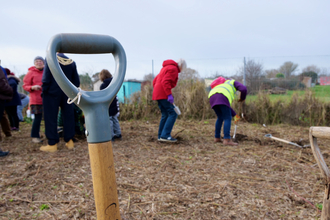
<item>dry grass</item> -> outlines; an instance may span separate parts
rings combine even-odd
[[[157,142],[158,120],[120,121],[124,140],[114,142],[113,147],[121,215],[123,219],[193,219],[270,219],[318,219],[321,213],[315,206],[322,203],[324,189],[321,177],[310,148],[302,149],[264,138],[264,135],[270,133],[276,137],[305,144],[308,142],[308,127],[281,125],[263,127],[255,124],[239,123],[237,132],[241,138],[238,147],[229,147],[213,142],[214,119],[206,121],[184,120],[179,119],[176,123],[172,134],[177,136],[179,144],[162,144]],[[63,142],[60,143],[58,152],[52,154],[38,151],[39,146],[31,143],[29,137],[30,125],[22,123],[20,132],[13,133],[14,137],[3,141],[1,147],[12,152],[8,157],[0,158],[0,219],[96,219],[90,166],[87,143],[83,140],[76,141],[76,147],[72,152],[66,149]],[[319,145],[327,164],[330,164],[329,141],[319,140]]]
[[[330,124],[330,104],[322,101],[310,90],[307,90],[302,96],[295,92],[289,101],[282,100],[270,101],[270,95],[260,92],[254,102],[244,103],[244,108],[245,118],[248,122],[269,125],[281,124],[281,123],[294,125],[307,126],[326,126]],[[179,107],[182,113],[180,118],[186,120],[194,119],[199,120],[206,120],[214,118],[215,114],[210,106],[208,98],[208,93],[203,82],[196,80],[180,80],[177,85],[173,90],[173,95],[175,100],[175,104]],[[160,112],[156,101],[152,101],[152,88],[151,84],[145,87],[144,90],[134,95],[130,102],[121,105],[121,111],[120,120],[137,120],[142,119],[147,120],[155,119],[160,117]],[[238,113],[241,111],[236,98],[233,104],[233,108]]]

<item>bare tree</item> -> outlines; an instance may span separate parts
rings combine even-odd
[[[246,77],[246,79],[247,83],[251,83],[255,80],[256,80],[260,79],[263,75],[263,64],[261,63],[259,63],[251,59],[249,60],[247,60],[245,68],[246,72],[245,71]],[[239,75],[243,75],[244,73],[244,66],[241,66],[238,71]]]
[[[330,74],[330,68],[323,67],[322,69],[321,67],[320,73],[317,75],[322,76],[329,76]]]
[[[183,70],[179,75],[179,79],[182,80],[192,79],[196,79],[196,80],[200,78],[199,75],[199,74],[196,70],[189,68],[187,68]]]
[[[269,70],[265,70],[266,77],[269,78],[276,78],[276,76],[279,72],[279,70],[277,69],[271,69]]]
[[[261,78],[265,77],[264,76],[263,68],[263,64],[255,61],[252,59],[248,59],[245,66],[245,72],[246,86],[248,87],[248,91],[253,93],[258,91],[261,85]],[[239,68],[238,72],[238,76],[239,75],[243,76],[244,72],[244,65],[243,65]]]
[[[321,72],[321,69],[319,68],[315,65],[310,65],[308,66],[304,68],[303,67],[302,73],[307,72],[312,72],[317,73],[317,74]]]
[[[280,65],[279,72],[284,74],[285,76],[285,78],[290,78],[290,76],[294,74],[297,70],[298,64],[296,64],[290,61],[285,62],[281,67]]]
[[[153,80],[153,75],[154,74],[150,73],[145,75],[144,74],[143,81],[148,81],[152,82]]]

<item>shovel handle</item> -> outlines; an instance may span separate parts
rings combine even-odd
[[[310,130],[310,132],[313,137],[320,138],[330,139],[330,127],[311,127]]]
[[[317,142],[317,138],[324,138],[329,139],[330,131],[330,127],[310,127],[309,137],[312,150],[314,157],[316,160],[320,170],[323,176],[326,178],[327,182],[329,182],[330,184],[330,172],[321,152],[318,146]]]
[[[98,220],[121,220],[117,190],[115,174],[115,170],[113,156],[112,145],[110,140],[109,142],[99,143],[90,143],[88,144],[90,160],[93,181],[93,185],[97,217]]]
[[[271,136],[270,138],[271,138],[278,141],[285,142],[283,143],[291,144],[292,142],[282,139]]]

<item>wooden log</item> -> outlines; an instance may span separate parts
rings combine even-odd
[[[93,181],[93,185],[97,217],[98,220],[121,220],[117,190],[115,174],[115,170],[113,156],[112,146],[111,141],[103,143],[88,143],[91,168]]]

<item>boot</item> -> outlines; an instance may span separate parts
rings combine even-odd
[[[46,152],[56,152],[57,150],[57,144],[53,145],[42,146],[41,145],[40,150]]]
[[[222,142],[221,139],[222,138],[215,138],[214,141],[215,143]]]
[[[223,141],[223,145],[230,146],[236,146],[239,144],[234,142],[230,139],[224,139]]]
[[[70,141],[65,144],[66,147],[70,150],[74,148],[74,143],[71,138]]]

